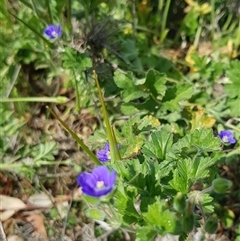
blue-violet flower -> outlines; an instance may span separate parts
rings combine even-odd
[[[97,152],[97,156],[100,161],[102,162],[106,162],[110,161],[111,157],[110,156],[110,147],[109,142],[106,142],[105,147],[104,145],[104,149],[102,149]]]
[[[232,131],[230,130],[223,130],[218,133],[220,134],[218,134],[221,140],[224,144],[234,144],[236,143],[236,139],[235,139]]]
[[[49,25],[44,29],[44,33],[48,36],[48,38],[52,39],[56,39],[61,37],[62,33],[62,29],[60,24],[59,24],[56,26],[51,24]]]
[[[82,190],[82,192],[86,195],[96,197],[100,197],[109,194],[113,189],[114,185],[116,181],[116,175],[117,175],[116,171],[114,171],[110,172],[106,166],[98,166],[93,169],[92,173],[82,172],[77,178],[77,183],[81,186]]]

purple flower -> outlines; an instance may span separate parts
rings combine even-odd
[[[44,33],[51,39],[56,39],[61,37],[62,33],[62,29],[60,24],[56,25],[58,26],[52,25],[51,24],[49,25],[44,29]]]
[[[224,144],[234,144],[236,143],[236,139],[234,138],[233,133],[231,130],[223,130],[218,133],[220,134],[218,134],[221,140]]]
[[[114,171],[110,172],[106,166],[98,166],[93,169],[92,173],[82,172],[77,178],[77,182],[81,187],[82,188],[82,192],[86,195],[96,197],[100,197],[106,195],[111,192],[113,188],[116,181],[116,175],[117,175],[116,171]]]
[[[97,152],[97,156],[98,158],[101,162],[105,162],[110,161],[111,157],[110,156],[110,147],[109,142],[106,142],[105,147],[104,145],[104,149],[102,149]]]

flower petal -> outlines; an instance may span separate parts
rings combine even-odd
[[[221,131],[220,131],[218,135],[219,135],[219,137],[223,143],[228,144],[234,144],[236,143],[236,139],[235,139],[232,131],[230,130],[223,130]]]
[[[60,24],[56,26],[51,24],[49,25],[44,29],[44,33],[46,34],[48,38],[53,39],[59,38],[62,34],[62,29]]]
[[[104,176],[108,176],[109,172],[108,168],[105,166],[99,166],[95,168],[94,168],[92,172],[92,173],[95,177],[97,180],[98,181],[102,181],[102,179]]]
[[[105,150],[99,150],[97,153],[97,155],[98,159],[102,162],[106,162],[110,160],[108,154],[109,153]]]
[[[82,188],[82,192],[86,195],[97,197],[99,197],[107,194],[111,192],[113,188],[116,181],[116,175],[117,175],[116,171],[114,171],[110,172],[106,166],[99,166],[95,168],[94,168],[91,174],[86,172],[81,173],[77,178],[78,185],[79,184]],[[103,182],[103,185],[99,187],[99,185],[98,187],[99,182]]]
[[[108,143],[107,141],[104,147],[104,148],[106,151],[110,151],[110,146],[109,141]]]

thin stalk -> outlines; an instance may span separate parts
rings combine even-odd
[[[77,142],[81,147],[88,155],[96,165],[102,165],[102,164],[97,158],[94,154],[84,143],[68,126],[64,121],[62,121],[60,117],[51,109],[48,106],[46,107],[50,112],[62,125],[71,135]]]
[[[211,8],[212,6],[211,15],[211,26],[212,24],[211,28],[212,26],[211,31],[212,39],[214,42],[215,34],[215,0],[210,0]]]
[[[196,35],[194,41],[193,45],[195,49],[197,48],[199,43],[202,30],[203,17],[201,15],[200,18],[199,23]]]
[[[53,23],[53,19],[50,6],[50,1],[49,0],[45,0],[45,4],[47,5],[48,14],[49,14],[50,23]]]
[[[35,9],[37,9],[35,4],[34,1],[35,0],[31,0],[32,9],[34,13],[37,17],[39,17],[37,13],[37,10]]]
[[[219,116],[218,118],[218,113],[215,111],[209,108],[208,107],[207,111],[214,116],[215,119],[224,126],[229,127],[229,128],[234,130],[240,133],[240,128],[239,128],[234,125],[233,125],[230,123],[223,121]]]
[[[164,3],[164,1],[163,0],[159,0],[158,5],[158,10],[162,11]]]
[[[29,2],[24,0],[20,0],[22,3],[32,10],[32,6]]]
[[[99,84],[97,75],[95,70],[93,70],[93,73],[96,84],[98,90],[99,98],[101,103],[103,114],[104,121],[106,125],[106,129],[109,143],[110,145],[110,149],[111,161],[114,163],[116,161],[117,155],[116,151],[117,147],[117,144],[114,139],[111,127],[109,120],[107,111],[105,105],[104,100],[102,95],[100,86]]]
[[[135,0],[133,0],[131,1],[132,11],[132,25],[133,33],[132,31],[133,38],[135,41],[136,33],[137,20],[136,9],[136,5]]]
[[[118,160],[121,160],[120,152],[119,151],[116,138],[113,127],[111,125],[111,130],[112,132],[115,145],[115,152]]]
[[[33,32],[48,45],[49,45],[52,43],[50,42],[46,39],[45,39],[43,35],[37,31],[34,27],[31,26],[27,23],[21,19],[17,17],[14,13],[10,12],[7,12],[11,15],[26,26],[27,27]]]
[[[1,163],[0,168],[1,171],[6,170],[11,170],[25,168],[29,168],[31,169],[35,167],[44,166],[56,165],[56,161],[43,161],[33,160],[33,162],[34,164],[30,166],[27,165],[22,162],[14,163]],[[67,165],[71,164],[69,160],[65,160],[67,161],[63,161],[59,162],[60,164]],[[36,163],[37,162],[39,163]]]
[[[72,2],[73,1],[69,0],[67,2],[67,21],[68,29],[69,27],[71,34],[72,32],[71,17],[71,10],[72,4],[71,6]]]
[[[211,186],[207,188],[201,191],[199,191],[203,194],[208,193],[206,192],[211,192],[213,189],[213,187]]]
[[[80,95],[77,82],[76,75],[74,69],[72,69],[74,78],[76,93],[76,109],[79,113],[80,109]]]
[[[70,100],[66,97],[62,96],[57,96],[59,97],[26,97],[10,98],[2,98],[0,99],[0,103],[19,102],[41,102],[58,103],[65,103],[69,101]]]
[[[167,19],[170,6],[171,0],[167,0],[166,3],[163,14],[163,18],[161,24],[161,37],[160,39],[164,38],[163,37],[163,35],[165,32]]]

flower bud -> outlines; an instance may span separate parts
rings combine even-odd
[[[216,233],[218,226],[218,222],[216,218],[209,218],[206,222],[204,226],[204,229],[207,233],[212,234]]]
[[[222,178],[218,178],[214,180],[213,179],[212,186],[214,191],[218,193],[224,193],[232,187],[232,182],[229,180]]]
[[[183,212],[185,210],[186,206],[186,199],[184,195],[180,192],[178,192],[174,198],[174,200],[173,205],[175,210],[179,212]]]
[[[194,215],[191,213],[189,214],[185,216],[184,215],[183,221],[183,225],[182,223],[183,227],[183,231],[187,233],[191,232],[193,230],[194,226]]]

